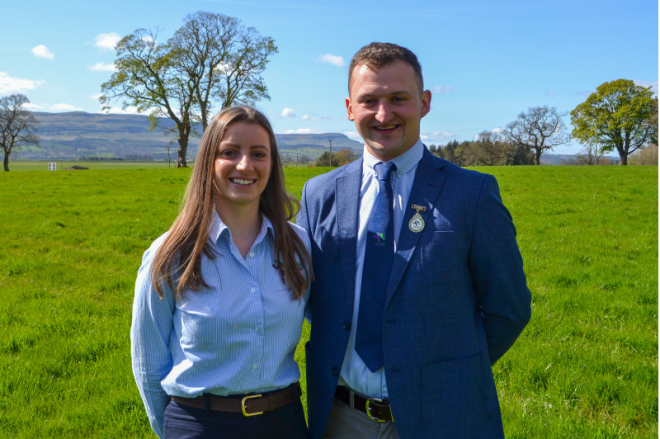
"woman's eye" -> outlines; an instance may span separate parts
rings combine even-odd
[[[221,154],[224,157],[232,157],[234,155],[234,151],[228,150],[224,150],[226,151],[222,151]]]
[[[265,158],[266,156],[266,154],[261,152],[258,152],[253,155],[257,158]]]

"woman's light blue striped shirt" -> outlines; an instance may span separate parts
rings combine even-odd
[[[195,397],[205,393],[224,396],[231,394],[272,391],[286,387],[299,380],[299,369],[294,359],[294,353],[300,338],[308,290],[303,301],[293,301],[276,268],[273,226],[264,215],[260,232],[245,260],[231,239],[231,232],[216,213],[209,238],[218,254],[214,260],[202,255],[201,267],[204,279],[209,286],[197,292],[188,291],[178,304],[167,286],[163,300],[159,298],[149,277],[152,261],[165,236],[158,238],[145,253],[136,283],[131,332],[131,348],[133,372],[152,427],[158,436],[162,438],[163,416],[170,396]],[[303,228],[290,224],[303,241],[311,255],[310,241]]]

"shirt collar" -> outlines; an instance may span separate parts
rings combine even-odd
[[[222,236],[223,233],[227,233],[231,237],[231,232],[227,225],[224,223],[216,211],[214,211],[214,216],[210,231],[209,238],[213,243],[217,243],[218,239]],[[261,214],[262,218],[262,223],[260,232],[255,242],[257,243],[263,239],[268,231],[269,231],[274,238],[274,229],[271,222],[265,215]]]
[[[400,155],[389,161],[396,165],[397,174],[402,175],[412,170],[419,162],[423,156],[424,146],[420,138],[412,147]],[[376,164],[382,161],[368,152],[366,145],[365,145],[363,153],[363,158],[365,166],[365,170],[373,170],[375,165]]]

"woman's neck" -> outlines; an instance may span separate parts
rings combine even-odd
[[[216,204],[216,211],[225,224],[230,229],[232,240],[245,260],[247,254],[256,240],[261,230],[262,222],[262,217],[257,204],[256,208],[249,206],[245,209],[220,209]]]

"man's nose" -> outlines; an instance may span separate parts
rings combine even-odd
[[[376,120],[382,123],[386,122],[389,118],[391,113],[389,106],[389,103],[385,100],[380,100],[376,109],[376,114],[375,116]]]

